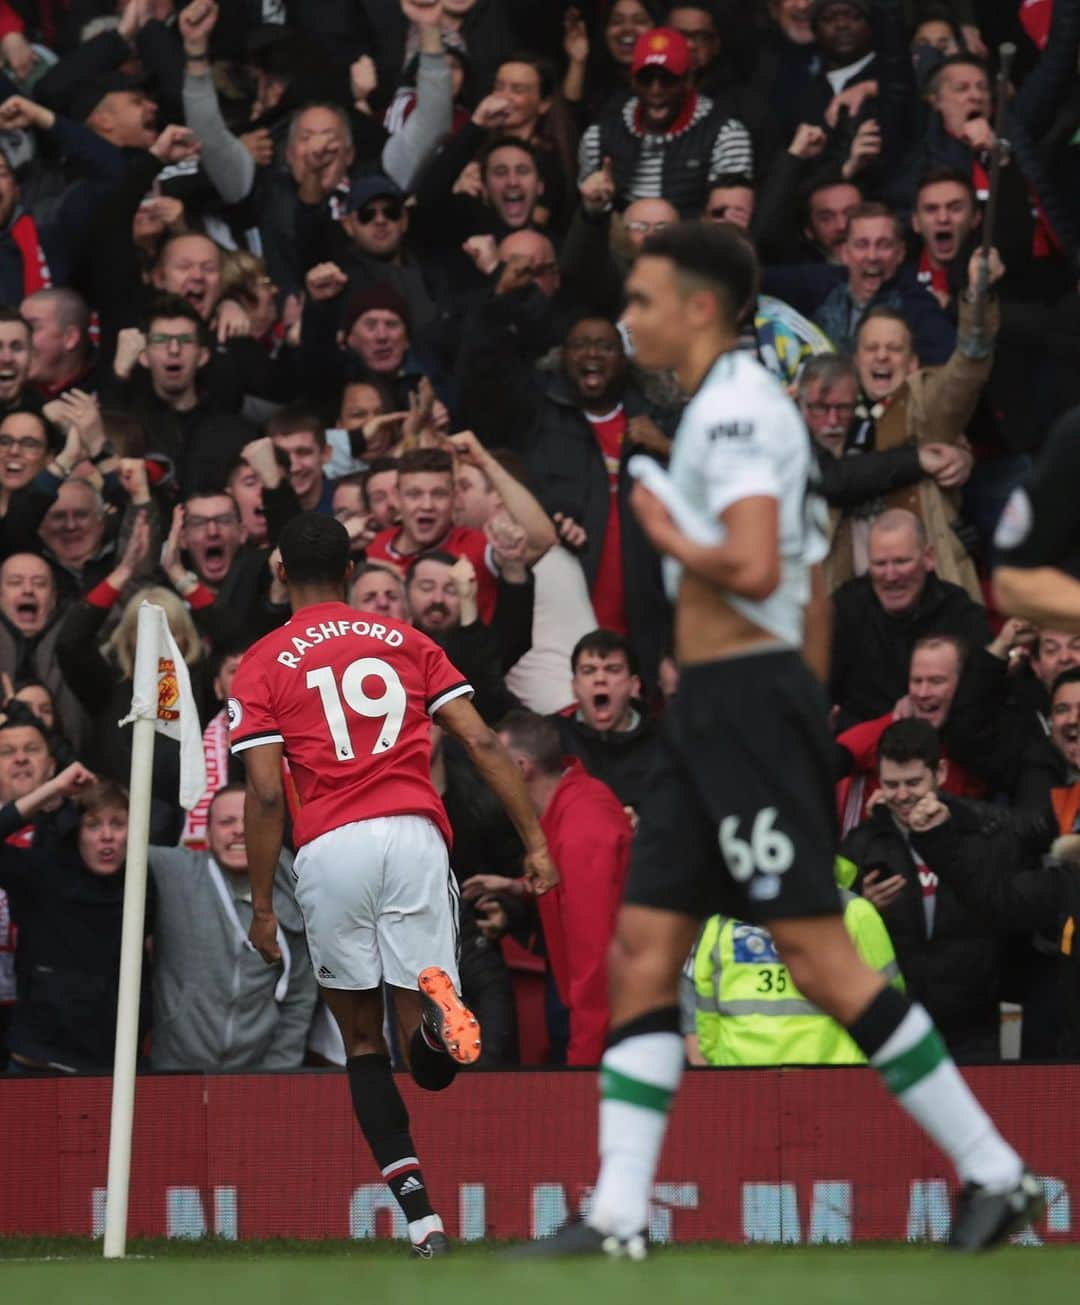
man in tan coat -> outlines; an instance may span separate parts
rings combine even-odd
[[[901,315],[888,308],[871,309],[857,332],[855,360],[862,396],[856,412],[857,438],[867,447],[880,452],[912,442],[918,445],[964,445],[964,432],[991,371],[998,320],[998,307],[993,297],[987,302],[981,339],[974,329],[974,295],[980,254],[975,253],[969,265],[969,287],[959,302],[958,344],[948,361],[941,367],[920,368],[910,331]],[[952,527],[959,514],[959,488],[971,473],[969,460],[950,477],[925,478],[890,493],[881,503],[881,510],[904,507],[921,519],[934,552],[936,572],[941,579],[961,585],[973,598],[983,601],[973,562]],[[830,558],[830,581],[833,587],[863,568],[858,566],[858,533],[852,519],[836,515]],[[1005,272],[997,251],[991,251],[987,280],[992,288]]]

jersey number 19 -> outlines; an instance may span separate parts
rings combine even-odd
[[[339,686],[332,668],[326,666],[313,669],[307,673],[306,687],[317,689],[337,760],[350,761],[356,758],[345,708],[364,718],[382,720],[382,724],[371,748],[372,755],[386,751],[394,745],[401,731],[407,706],[407,694],[396,671],[382,659],[367,657],[352,661],[342,673]],[[376,679],[382,683],[382,693],[374,698],[364,691],[364,682],[369,679]]]

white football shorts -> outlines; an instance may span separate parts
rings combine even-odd
[[[458,990],[459,896],[443,837],[432,821],[420,815],[395,815],[358,821],[333,829],[303,846],[295,857],[296,898],[304,917],[314,973],[320,985],[328,989],[365,990],[378,987],[383,981],[399,988],[416,990],[419,971],[431,965],[443,967]]]

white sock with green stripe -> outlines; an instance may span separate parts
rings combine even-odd
[[[682,1037],[677,1031],[645,1031],[620,1038],[604,1052],[601,1065],[601,1094],[599,1140],[601,1166],[588,1223],[599,1230],[627,1239],[647,1229],[651,1189],[665,1134],[669,1107],[683,1070],[684,1052]],[[674,1020],[677,1028],[677,1012],[663,1011],[628,1026],[656,1029]]]
[[[1024,1167],[1018,1155],[1004,1140],[959,1073],[931,1019],[923,1007],[911,1005],[890,1035],[869,1058],[898,1102],[952,1160],[962,1180],[975,1182],[993,1191],[1006,1191],[1017,1183]]]

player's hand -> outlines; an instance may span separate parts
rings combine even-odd
[[[862,896],[880,911],[890,905],[904,889],[906,881],[903,875],[893,875],[883,879],[879,870],[872,870],[867,872],[863,879]]]
[[[266,963],[272,965],[281,961],[281,954],[277,939],[277,918],[273,912],[261,911],[256,914],[249,929],[249,939]]]
[[[536,896],[542,895],[559,884],[560,877],[546,844],[540,848],[526,853],[523,863],[523,877],[525,882]]]
[[[915,833],[927,832],[945,823],[949,818],[949,810],[936,794],[927,794],[916,803],[909,814],[908,821],[911,831]]]

